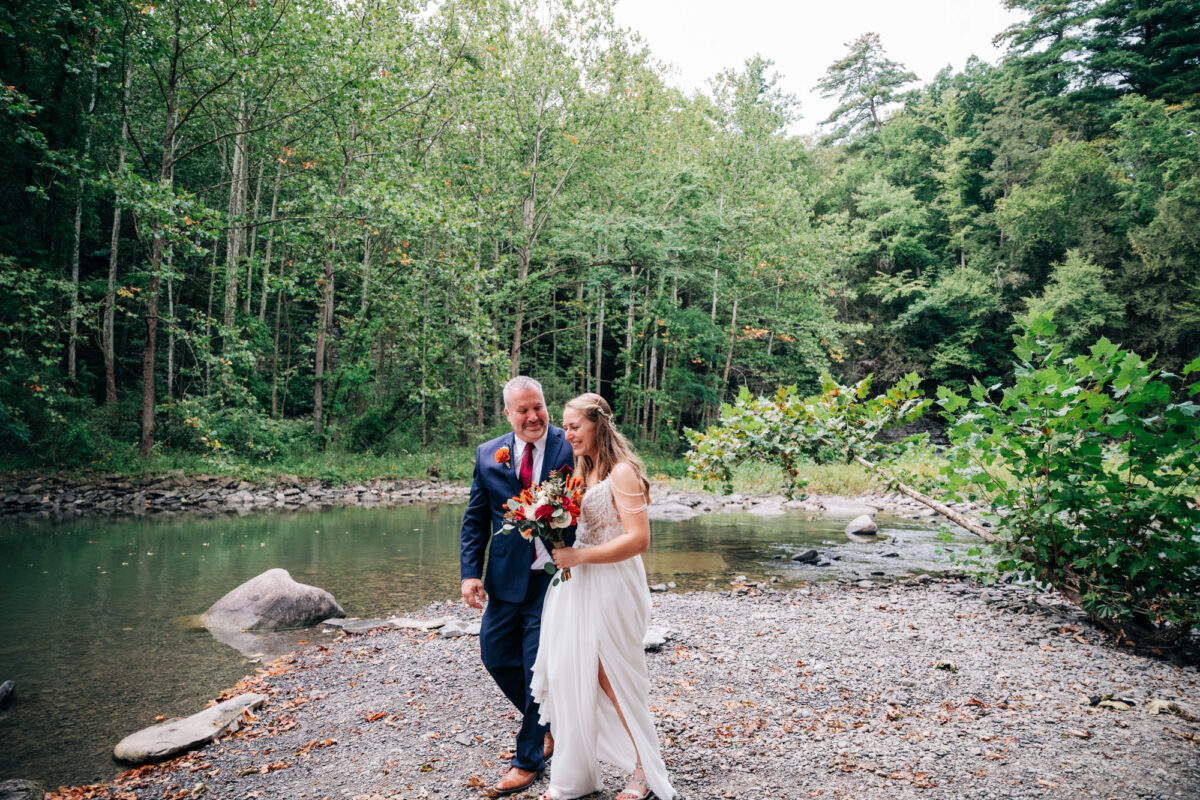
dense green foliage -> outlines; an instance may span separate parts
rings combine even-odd
[[[1081,354],[1065,358],[1063,345],[1050,344],[1057,330],[1048,317],[1038,316],[1017,342],[1014,382],[1006,387],[973,384],[967,396],[940,389],[939,401],[951,419],[950,486],[965,495],[981,494],[992,502],[1001,558],[996,569],[1051,585],[1120,634],[1142,644],[1172,644],[1200,621],[1200,407],[1196,401],[1200,394],[1200,357],[1183,368],[1184,378],[1152,368],[1146,360],[1103,339]]]
[[[0,448],[16,463],[51,462],[106,467],[175,452],[262,464],[304,458],[317,449],[394,454],[432,444],[464,445],[496,428],[502,379],[519,371],[543,378],[552,402],[588,388],[610,397],[627,432],[674,454],[686,428],[708,425],[743,385],[756,394],[794,383],[800,396],[819,389],[824,372],[849,385],[872,373],[886,387],[912,372],[952,389],[1011,373],[1008,333],[1028,312],[1053,308],[1070,353],[1103,335],[1178,371],[1200,348],[1199,3],[1078,0],[1048,5],[1011,0],[1029,19],[1004,33],[1012,51],[997,67],[975,61],[922,87],[866,33],[830,68],[819,86],[841,101],[821,142],[787,133],[801,111],[763,58],[714,77],[710,93],[685,96],[668,85],[639,39],[613,22],[611,0],[545,3],[522,0],[328,2],[17,0],[0,9],[0,204]]]
[[[1011,386],[972,384],[966,396],[938,386],[951,442],[939,492],[989,503],[994,534],[980,528],[992,547],[996,572],[1054,587],[1119,636],[1143,646],[1172,646],[1200,622],[1200,380],[1200,357],[1184,367],[1183,377],[1152,368],[1147,360],[1104,339],[1071,357],[1048,316],[1036,314],[1016,341],[1014,377]],[[891,445],[878,441],[882,429],[916,419],[929,405],[910,375],[887,392],[871,399],[867,380],[849,388],[827,379],[821,394],[801,400],[792,388],[781,389],[772,397],[755,397],[743,389],[735,403],[724,406],[718,424],[693,435],[693,448],[687,455],[690,473],[708,484],[729,484],[736,466],[747,461],[776,465],[793,491],[802,485],[796,467],[802,460],[871,459],[885,482],[914,482],[897,457],[911,451],[913,440]]]

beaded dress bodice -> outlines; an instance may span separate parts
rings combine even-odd
[[[611,482],[610,478],[605,478],[589,489],[581,500],[581,512],[576,533],[576,545],[601,545],[624,533],[624,529],[612,499]]]

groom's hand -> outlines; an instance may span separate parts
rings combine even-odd
[[[481,580],[476,578],[467,579],[462,582],[461,591],[462,597],[465,603],[469,606],[478,609],[482,609],[484,604],[488,599]]]

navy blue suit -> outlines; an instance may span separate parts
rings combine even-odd
[[[511,766],[532,771],[542,768],[542,748],[546,728],[538,724],[538,710],[529,688],[540,636],[541,611],[549,577],[543,570],[533,571],[534,545],[515,533],[492,535],[502,527],[507,501],[522,492],[515,455],[506,464],[496,463],[495,454],[502,446],[515,454],[515,434],[509,433],[477,447],[472,487],[461,531],[461,579],[482,578],[488,597],[480,632],[481,661],[506,696],[524,716]],[[573,454],[560,428],[549,426],[540,475],[534,476],[534,483],[541,482],[553,471],[574,464]],[[570,546],[574,541],[574,528],[564,529],[564,541]]]

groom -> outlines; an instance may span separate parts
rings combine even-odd
[[[539,642],[542,604],[550,579],[543,567],[552,560],[539,538],[530,543],[517,534],[492,535],[502,526],[506,502],[524,489],[543,481],[551,472],[574,464],[572,452],[560,428],[549,425],[541,383],[520,375],[503,386],[504,412],[513,431],[477,447],[472,487],[461,531],[461,560],[462,598],[469,606],[481,609],[486,602],[480,633],[481,660],[502,691],[523,715],[511,767],[493,788],[497,794],[506,795],[522,791],[532,784],[553,751],[553,740],[547,728],[538,724],[538,708],[532,697],[530,685]],[[568,529],[565,541],[573,545],[573,529]],[[486,574],[484,570],[485,551],[488,555]]]

